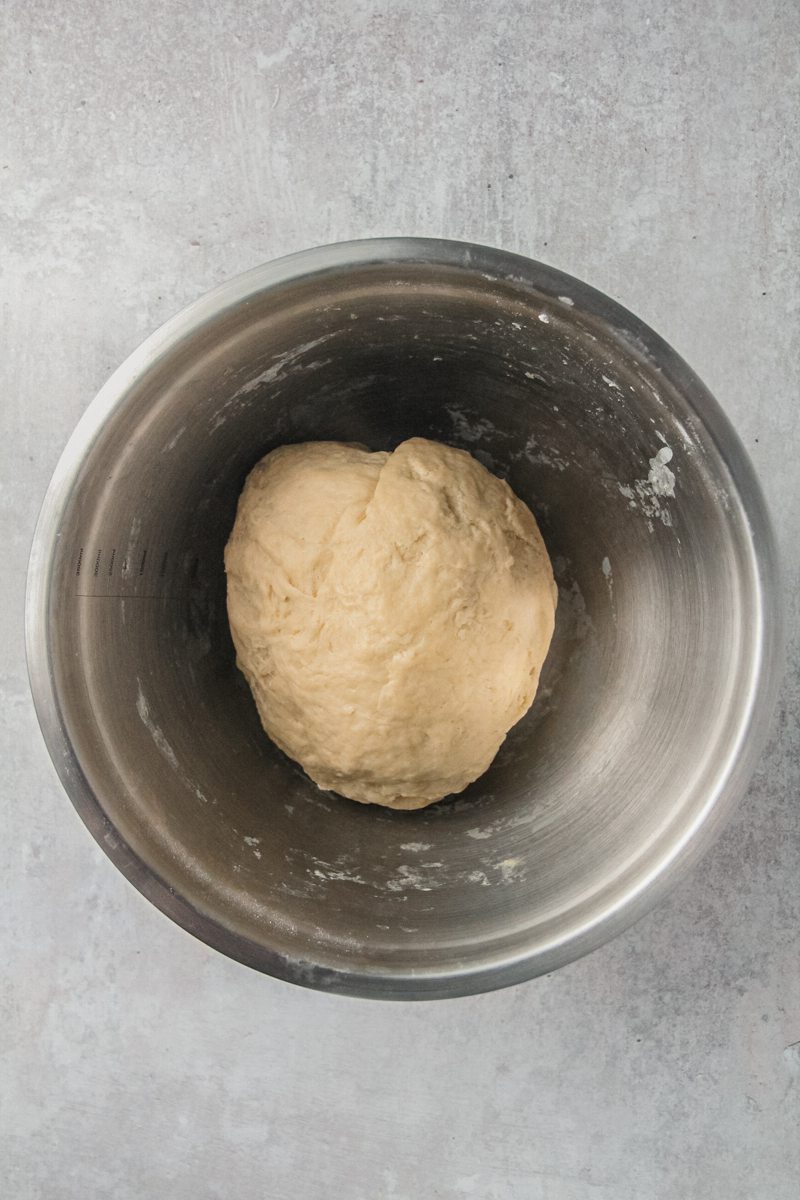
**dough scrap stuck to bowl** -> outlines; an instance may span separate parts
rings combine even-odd
[[[228,613],[238,664],[251,687],[264,728],[275,743],[300,764],[315,783],[357,801],[404,809],[418,809],[462,790],[489,767],[508,731],[530,707],[553,633],[557,593],[549,558],[532,513],[510,488],[465,451],[415,437],[388,454],[330,441],[283,446],[264,457],[248,475],[225,553]]]

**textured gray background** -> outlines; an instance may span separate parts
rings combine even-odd
[[[3,1194],[14,1198],[312,1200],[519,1200],[795,1200],[800,1176],[799,767],[797,602],[800,517],[798,202],[799,9],[794,0],[515,3],[349,0],[42,3],[4,2],[0,9],[0,171],[3,431],[0,506],[5,597],[0,608],[3,836],[0,840],[0,1170]],[[166,316],[225,277],[278,254],[328,240],[385,233],[448,235],[493,243],[541,258],[588,280],[635,310],[683,353],[728,409],[763,476],[786,557],[791,659],[772,738],[748,797],[720,842],[673,898],[615,943],[551,977],[492,996],[404,1007],[324,997],[261,977],[197,944],[142,900],[94,846],[60,790],[41,744],[27,691],[21,635],[26,557],[37,508],[66,435],[107,374]]]

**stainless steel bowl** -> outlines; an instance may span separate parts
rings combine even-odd
[[[225,284],[172,319],[125,362],[90,406],[63,454],[44,502],[30,561],[27,630],[31,686],[50,755],[78,812],[108,855],[136,886],[177,923],[233,958],[284,979],[331,991],[386,998],[448,997],[504,986],[553,969],[600,945],[647,910],[706,845],[744,786],[762,740],[776,685],[778,623],[775,553],[764,502],[748,459],[717,403],[683,361],[635,316],[584,284],[541,264],[484,247],[443,241],[391,239],[319,248],[258,268]],[[322,793],[262,734],[248,689],[235,668],[224,603],[223,551],[244,477],[260,455],[284,442],[334,438],[388,449],[413,434],[463,446],[508,480],[539,517],[561,587],[558,624],[539,699],[505,742],[491,770],[458,798],[416,813],[392,813]]]

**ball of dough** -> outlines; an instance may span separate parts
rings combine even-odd
[[[462,790],[488,768],[507,732],[531,706],[554,627],[556,589],[548,556],[533,515],[510,489],[465,451],[414,437],[389,454],[327,441],[285,446],[268,454],[248,475],[225,554],[230,625],[240,667],[249,682],[266,733],[321,786],[357,801],[405,809],[419,808]]]

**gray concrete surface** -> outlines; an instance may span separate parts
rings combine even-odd
[[[798,133],[800,13],[794,0],[528,3],[457,0],[117,3],[7,0],[0,9],[2,128],[0,144],[3,603],[0,609],[3,837],[0,937],[0,1173],[8,1200],[176,1199],[458,1200],[794,1200],[800,1190],[800,1108],[798,567],[800,407]],[[323,241],[383,233],[448,235],[494,243],[544,259],[589,280],[639,313],[680,350],[725,404],[763,476],[785,554],[790,627],[789,667],[773,735],[746,801],[717,846],[671,900],[610,946],[549,978],[487,997],[403,1007],[328,998],[263,978],[204,948],[152,909],[107,862],[73,813],[46,758],[28,697],[21,633],[26,556],[39,501],[68,432],[107,374],[166,316],[226,276],[281,253]]]

